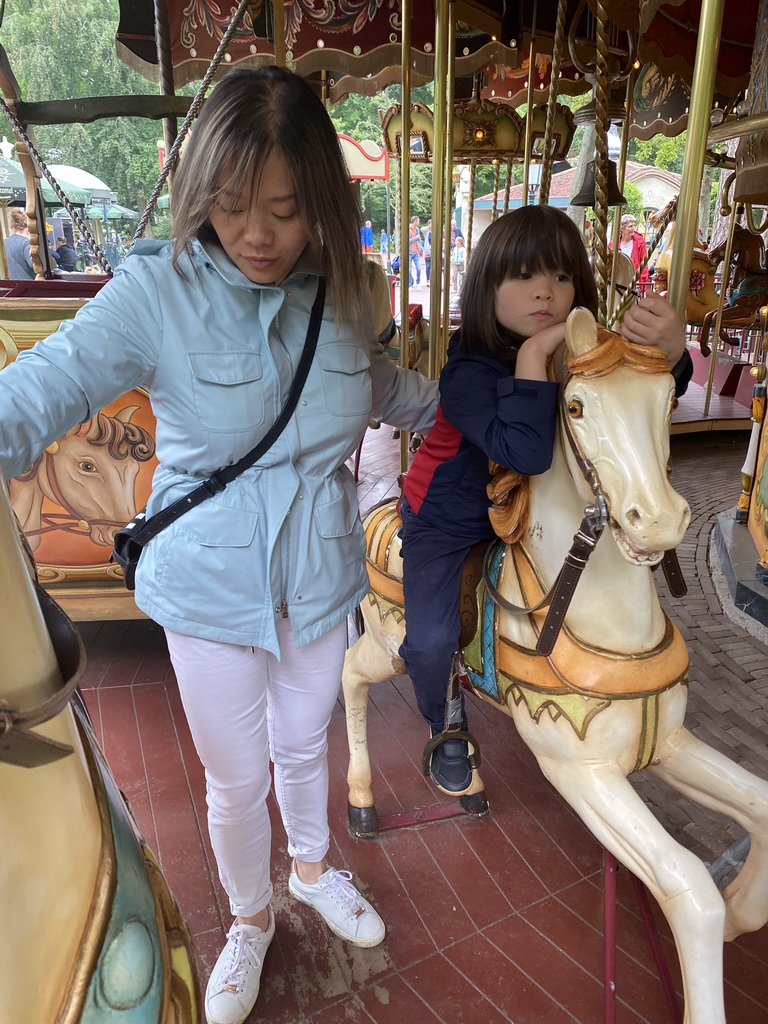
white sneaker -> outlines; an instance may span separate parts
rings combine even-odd
[[[266,930],[247,925],[233,924],[227,936],[227,942],[214,967],[207,985],[205,997],[205,1011],[208,1024],[242,1024],[251,1012],[258,996],[264,957],[275,932],[275,922],[273,910],[269,908],[269,923]]]
[[[334,933],[354,945],[365,948],[375,946],[383,941],[385,934],[384,922],[373,907],[358,891],[351,881],[351,872],[328,868],[315,884],[306,884],[299,879],[294,866],[289,878],[289,889],[294,897],[315,909]]]

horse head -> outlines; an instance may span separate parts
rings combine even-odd
[[[652,566],[661,560],[664,551],[675,547],[681,541],[691,517],[686,501],[670,485],[667,473],[669,454],[669,422],[675,401],[673,380],[668,371],[666,356],[657,349],[631,344],[615,333],[599,328],[589,310],[578,308],[571,313],[566,324],[567,376],[562,391],[561,424],[565,454],[582,497],[604,499],[607,510],[608,522],[621,555],[632,564]]]
[[[64,508],[77,524],[86,524],[93,543],[111,547],[116,532],[136,514],[135,482],[140,463],[151,460],[155,450],[154,440],[148,432],[130,421],[139,406],[131,406],[120,410],[113,418],[101,413],[70,431],[46,449],[44,471],[39,474],[40,484],[45,494]]]

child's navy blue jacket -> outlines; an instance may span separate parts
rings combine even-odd
[[[459,353],[460,329],[450,339],[447,361],[439,378],[440,400],[436,420],[418,451],[404,481],[404,494],[412,510],[424,521],[445,532],[475,542],[495,537],[487,514],[490,503],[485,490],[491,478],[488,466],[489,459],[527,476],[545,473],[552,461],[559,384],[514,378],[516,353],[523,340],[510,334],[510,352],[506,361],[487,354]],[[685,391],[692,374],[692,362],[687,350],[673,370],[678,396]]]
[[[466,354],[458,352],[460,329],[450,338],[448,360],[440,376],[440,402],[435,423],[419,449],[405,478],[404,493],[411,508],[421,519],[450,534],[467,538],[471,542],[494,537],[488,514],[489,501],[485,488],[491,479],[488,467],[489,459],[525,475],[541,474],[549,468],[553,454],[558,388],[556,383],[514,379],[516,350],[523,339],[512,340],[508,359],[504,360],[488,354]]]

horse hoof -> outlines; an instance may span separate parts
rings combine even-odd
[[[364,839],[372,839],[377,837],[379,830],[377,813],[374,806],[366,807],[355,807],[348,804],[348,819],[350,832],[354,837]]]
[[[421,445],[423,439],[418,435],[414,435],[411,441],[410,446],[410,452],[416,452]]]
[[[459,797],[459,801],[462,808],[468,814],[479,817],[487,816],[490,812],[489,803],[485,791],[481,791],[473,794],[466,794]]]
[[[398,428],[394,428],[391,435],[393,439],[399,439],[400,435],[400,431]]]

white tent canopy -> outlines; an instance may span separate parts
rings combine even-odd
[[[104,199],[113,202],[117,200],[117,193],[97,177],[86,171],[78,168],[65,165],[49,165],[49,169],[55,178],[61,178],[69,183],[89,192],[94,200]]]

